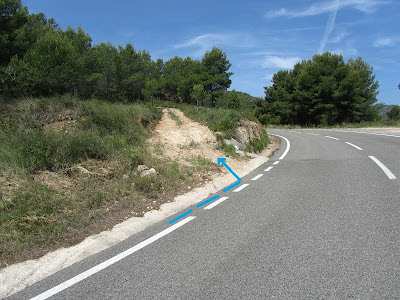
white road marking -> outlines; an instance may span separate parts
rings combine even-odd
[[[184,219],[142,242],[109,259],[74,277],[46,291],[31,299],[32,300],[46,299],[53,296],[83,280],[93,275],[110,266],[143,248],[148,245],[156,241],[162,237],[172,232],[187,223],[191,221],[196,217],[190,216]]]
[[[215,201],[209,205],[203,208],[208,210],[211,209],[217,205],[221,203],[230,197],[223,197],[221,198],[216,201]]]
[[[347,144],[361,151],[364,150],[362,148],[351,143],[347,142],[344,142]]]
[[[265,174],[258,174],[258,175],[251,179],[252,180],[254,181],[257,180]]]
[[[369,156],[369,158],[373,160],[383,171],[387,176],[388,178],[392,180],[396,179],[396,176],[381,162],[376,158],[373,156]]]
[[[250,184],[244,184],[242,185],[238,188],[233,191],[234,192],[238,192],[242,190]]]
[[[282,160],[287,154],[290,148],[290,143],[288,139],[282,136],[275,134],[274,135],[279,137],[285,139],[285,140],[287,144],[287,146],[284,152],[281,156],[280,158],[279,156],[279,160]]]
[[[270,171],[273,167],[274,166],[271,166],[269,167],[263,171],[267,172]]]
[[[339,139],[334,137],[328,136],[324,136],[327,138],[334,139],[335,140],[339,140]]]
[[[272,164],[274,165],[277,165],[280,161],[276,161]]]
[[[319,136],[321,134],[311,133],[307,133],[308,135],[312,135]]]

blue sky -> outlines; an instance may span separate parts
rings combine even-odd
[[[233,72],[231,88],[248,93],[254,96],[264,97],[264,86],[269,85],[273,74],[281,69],[290,69],[299,60],[311,58],[314,54],[329,51],[342,54],[346,60],[351,57],[361,57],[374,68],[375,75],[380,84],[378,102],[400,105],[400,91],[398,87],[400,80],[400,0],[344,0],[322,1],[313,0],[275,1],[230,1],[212,0],[193,1],[163,0],[130,1],[114,0],[72,0],[66,1],[44,0],[22,0],[32,13],[43,12],[48,17],[54,17],[64,30],[69,25],[76,29],[79,25],[93,38],[93,44],[110,41],[115,45],[124,45],[130,41],[137,50],[148,50],[154,60],[161,58],[167,60],[174,56],[200,58],[215,45],[225,51],[232,65],[231,70]]]

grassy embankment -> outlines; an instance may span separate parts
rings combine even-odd
[[[174,162],[160,160],[151,155],[146,144],[146,138],[152,128],[159,120],[162,114],[161,110],[147,105],[112,103],[94,100],[86,101],[79,101],[68,96],[58,98],[22,100],[0,104],[0,268],[10,263],[39,256],[51,249],[74,244],[88,235],[111,227],[129,216],[139,215],[160,205],[160,196],[175,190],[185,182],[189,183],[192,179],[188,170]],[[141,163],[158,170],[156,176],[140,177],[137,167]],[[209,168],[210,166],[202,164],[198,168]]]
[[[107,229],[127,218],[158,207],[184,184],[196,185],[193,171],[202,172],[217,168],[203,159],[193,160],[191,169],[174,162],[159,159],[152,155],[146,142],[146,137],[162,116],[162,110],[150,105],[113,103],[95,100],[81,101],[68,96],[54,98],[28,99],[0,104],[0,268],[14,262],[40,256],[50,250],[75,244],[87,236]],[[234,136],[239,119],[255,119],[236,110],[218,109],[177,105],[186,115],[218,132],[219,146],[229,154],[235,156],[234,148],[222,141]],[[137,170],[138,164],[144,164],[157,170],[156,176],[141,177]],[[248,145],[248,150],[259,150],[269,142],[266,134],[261,140],[256,140]],[[181,122],[177,116],[170,115],[177,122]]]

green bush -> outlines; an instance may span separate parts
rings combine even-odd
[[[268,145],[269,141],[269,137],[267,133],[264,133],[261,139],[256,138],[250,141],[246,146],[246,151],[250,152],[254,152],[258,153],[260,152]]]

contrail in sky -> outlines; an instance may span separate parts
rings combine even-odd
[[[338,8],[336,8],[330,13],[328,21],[326,26],[325,31],[320,43],[319,53],[321,53],[323,52],[328,39],[330,35],[334,28],[336,16],[337,14]]]

